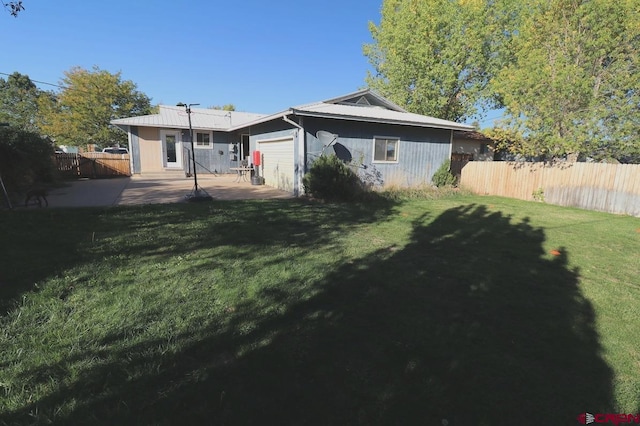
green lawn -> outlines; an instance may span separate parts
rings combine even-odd
[[[640,412],[640,219],[499,198],[454,195],[439,199],[378,202],[360,205],[310,203],[296,200],[229,202],[99,209],[50,209],[0,212],[0,424],[113,424],[443,425],[486,425],[575,424],[578,413]]]

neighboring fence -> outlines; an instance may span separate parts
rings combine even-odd
[[[542,199],[546,202],[564,206],[571,206],[607,212],[640,216],[640,165],[623,164],[557,163],[552,165],[548,163],[500,162],[477,162],[469,162],[462,170],[460,185],[479,194],[502,196],[527,200]]]
[[[61,153],[55,154],[55,161],[57,166],[57,170],[62,174],[69,177],[79,177],[102,178],[120,176],[131,176],[129,154],[112,154],[96,152],[89,152],[87,153],[73,154]]]

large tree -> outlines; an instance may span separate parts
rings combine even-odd
[[[58,144],[71,145],[97,144],[103,146],[119,143],[126,143],[126,135],[109,124],[113,119],[150,114],[152,110],[149,96],[137,90],[136,84],[129,80],[122,80],[120,72],[113,74],[95,67],[90,71],[77,66],[66,72],[61,84],[64,88],[57,96],[57,101],[40,105],[44,122],[42,126],[43,131],[55,138]]]
[[[51,93],[40,90],[29,77],[18,72],[15,72],[8,76],[6,80],[0,77],[0,121],[30,132],[38,132],[38,106],[40,97],[51,97]]]
[[[636,135],[640,124],[640,71],[638,50],[640,46],[640,1],[633,0],[384,0],[380,25],[369,24],[375,43],[365,46],[365,52],[376,71],[366,79],[368,84],[410,111],[460,121],[473,117],[479,108],[504,107],[507,119],[497,131],[515,153],[549,158],[586,156],[597,159],[611,157],[626,161],[640,161],[640,143]]]
[[[380,25],[369,23],[374,43],[365,45],[364,52],[375,69],[375,74],[369,74],[367,78],[368,85],[412,112],[458,121],[478,116],[478,109],[500,106],[500,100],[489,88],[489,83],[510,58],[510,41],[517,30],[524,2],[520,0],[384,0]]]
[[[640,126],[640,65],[638,53],[640,46],[640,2],[633,0],[544,0],[537,4],[534,12],[522,24],[514,41],[515,60],[503,69],[494,81],[495,88],[504,101],[509,119],[504,124],[507,129],[524,137],[525,143],[518,144],[514,150],[522,154],[542,155],[548,158],[588,156],[598,159],[609,157],[627,160],[640,156],[640,142],[637,137]]]

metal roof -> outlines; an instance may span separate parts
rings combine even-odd
[[[191,116],[192,126],[194,129],[213,130],[219,130],[226,131],[233,127],[264,117],[264,114],[260,114],[232,111],[196,108],[191,108]],[[184,107],[160,105],[158,114],[149,115],[134,117],[112,120],[111,123],[117,126],[161,127],[187,129],[189,128],[188,117]]]
[[[235,130],[263,123],[291,115],[331,118],[355,121],[437,128],[455,130],[469,131],[475,129],[469,125],[408,112],[370,89],[364,89],[349,94],[319,102],[312,103],[290,108],[272,115],[264,116],[240,125],[235,125],[229,130]],[[354,101],[365,95],[373,100],[375,105],[366,105],[358,104]]]
[[[292,115],[339,119],[354,121],[413,126],[453,130],[470,131],[475,127],[464,124],[406,112],[394,111],[379,107],[373,107],[329,104],[322,102],[298,107],[295,107],[278,113],[258,118],[258,119],[233,127],[228,130],[237,130]]]
[[[290,108],[275,114],[267,115],[242,112],[192,108],[191,120],[193,129],[232,131],[293,115],[339,119],[354,121],[436,128],[466,131],[473,130],[473,127],[464,124],[408,112],[370,89],[364,89],[345,95],[324,101],[312,103]],[[122,128],[126,126],[158,127],[188,129],[188,117],[183,107],[161,105],[157,114],[113,120],[111,123]],[[361,103],[362,97],[365,97],[367,102]]]
[[[330,118],[336,118],[357,121],[363,121],[389,124],[408,125],[414,126],[458,130],[474,130],[472,126],[450,121],[422,115],[406,112],[396,111],[378,107],[370,107],[340,104],[332,104],[322,102],[299,108],[292,108],[292,113],[297,115]]]

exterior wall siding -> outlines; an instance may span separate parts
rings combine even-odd
[[[245,153],[251,161],[258,140],[292,137],[294,141],[293,156],[295,163],[294,194],[302,193],[302,176],[323,152],[322,143],[316,139],[317,131],[324,130],[338,135],[337,143],[324,149],[325,154],[335,153],[354,167],[365,181],[375,186],[412,186],[431,183],[431,178],[440,165],[451,156],[451,131],[447,130],[307,117],[291,117],[305,128],[304,133],[285,121],[278,119],[230,133],[213,131],[211,148],[195,148],[195,156],[198,173],[231,173],[230,168],[238,166],[239,162],[230,160],[229,143],[241,143],[241,134],[249,134],[249,152]],[[138,164],[134,164],[134,173],[160,172],[164,171],[160,128],[131,127],[131,152],[140,159]],[[374,145],[373,140],[375,136],[399,138],[398,163],[374,163],[373,158]],[[183,165],[185,170],[190,170],[189,156],[191,148],[189,130],[180,130],[183,149]]]
[[[449,158],[450,152],[451,130],[392,125],[311,118],[305,118],[305,127],[307,141],[306,164],[307,170],[316,158],[322,154],[323,147],[316,137],[317,130],[324,130],[338,135],[337,143],[324,150],[325,154],[334,153],[357,169],[360,176],[367,182],[375,186],[400,186],[405,187],[431,183],[432,176],[444,161]],[[374,136],[389,137],[396,137],[400,139],[397,163],[373,163],[373,140]]]
[[[140,156],[140,173],[157,172],[163,171],[162,158],[162,148],[160,140],[159,128],[138,127],[138,132]]]
[[[195,148],[195,156],[197,173],[230,173],[230,167],[234,167],[238,164],[230,161],[229,143],[233,141],[231,135],[225,132],[212,131],[212,143],[210,147],[204,148]],[[183,142],[185,163],[184,170],[191,170],[192,166],[186,163],[191,154],[191,147],[189,130],[182,130],[182,138]],[[194,130],[194,134],[199,130]]]
[[[130,143],[129,150],[130,150],[131,170],[133,174],[141,174],[140,157],[140,141],[138,133],[140,128],[131,125],[129,134],[130,140],[129,138]]]
[[[250,134],[250,151],[253,152],[256,146],[256,140],[277,138],[289,136],[294,136],[297,130],[291,125],[283,120],[276,120],[250,127],[242,130],[241,133]]]
[[[134,173],[152,173],[164,171],[163,160],[163,149],[160,134],[160,130],[175,130],[167,128],[131,127],[131,152],[134,159]],[[212,146],[208,148],[195,148],[195,158],[198,173],[231,173],[230,168],[238,166],[238,162],[231,161],[229,149],[229,143],[240,141],[240,134],[212,131]],[[192,168],[190,161],[191,155],[190,132],[186,129],[179,129],[182,146],[183,167],[186,172]]]
[[[213,132],[213,144],[212,148],[209,152],[210,157],[209,168],[209,172],[218,173],[231,173],[230,167],[236,167],[238,162],[232,162],[231,159],[229,149],[229,143],[236,142],[232,139],[230,134],[225,132]]]
[[[256,142],[260,140],[269,139],[274,139],[288,137],[294,137],[296,132],[295,129],[289,129],[287,130],[277,131],[264,133],[254,134],[250,135],[250,150],[251,152],[255,151],[256,147]]]
[[[258,140],[282,138],[283,137],[295,137],[296,133],[296,129],[282,120],[278,120],[272,122],[266,123],[243,130],[243,133],[250,133],[250,147],[249,160],[252,161],[252,154],[256,147],[256,143]]]

